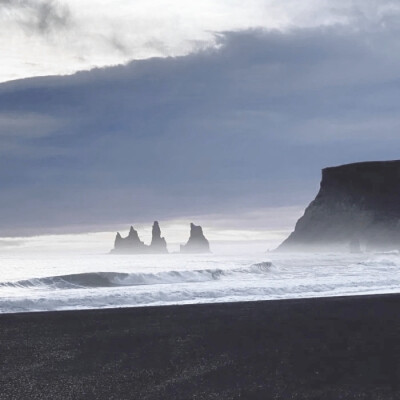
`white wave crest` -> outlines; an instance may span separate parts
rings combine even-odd
[[[189,283],[213,281],[228,278],[235,277],[239,274],[247,275],[268,273],[273,263],[268,262],[261,262],[246,268],[226,269],[205,269],[197,270],[169,271],[154,273],[134,273],[112,272],[93,272],[53,276],[9,282],[0,283],[0,287],[27,289],[65,289],[88,288],[104,288],[108,287],[149,285],[179,283]]]

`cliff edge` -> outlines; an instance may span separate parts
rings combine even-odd
[[[323,169],[320,190],[317,196],[306,209],[304,215],[298,221],[292,234],[278,247],[278,251],[297,251],[322,250],[326,251],[351,250],[355,243],[359,243],[362,250],[387,250],[400,249],[400,160],[395,161],[367,162],[350,164]]]

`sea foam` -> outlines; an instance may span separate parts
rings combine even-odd
[[[162,256],[80,256],[72,257],[0,258],[0,266],[2,273],[0,284],[0,313],[17,312],[161,305],[266,300],[400,292],[400,255],[396,252],[373,254],[290,254],[268,253],[269,260],[265,260],[265,255],[221,256],[217,255],[193,256],[166,255]]]

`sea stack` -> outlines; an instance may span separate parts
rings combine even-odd
[[[294,231],[280,246],[277,250],[288,251],[311,251],[315,250],[330,251],[350,251],[354,252],[360,248],[367,251],[384,250],[398,250],[400,246],[400,160],[395,161],[367,162],[350,164],[323,169],[320,190],[317,196],[306,209],[303,217],[298,220]]]
[[[131,226],[128,236],[123,239],[119,232],[117,234],[115,239],[114,248],[111,253],[129,253],[140,254],[147,253],[148,246],[145,245],[140,239],[137,231]]]
[[[180,253],[210,253],[210,248],[208,240],[205,237],[201,226],[197,226],[191,222],[190,227],[190,236],[188,242],[184,245],[180,245]]]
[[[152,253],[168,253],[166,241],[164,237],[161,237],[161,229],[160,229],[158,221],[153,222],[152,233],[152,240],[149,249],[151,254]]]

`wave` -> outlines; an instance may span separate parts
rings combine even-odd
[[[318,282],[299,280],[290,281],[285,284],[278,282],[267,285],[263,282],[252,282],[248,285],[194,285],[189,289],[185,287],[167,287],[155,289],[149,286],[141,286],[133,290],[108,291],[99,290],[80,292],[59,290],[50,292],[50,297],[42,292],[30,292],[29,295],[11,296],[4,301],[0,301],[0,313],[84,309],[156,306],[176,304],[184,304],[249,301],[296,298],[327,297],[337,296],[387,293],[399,293],[400,279],[394,280],[390,278],[379,281],[375,279],[368,279],[362,282],[345,280],[344,281]]]
[[[169,271],[154,273],[135,273],[113,272],[90,272],[74,274],[61,275],[0,283],[0,287],[28,289],[63,289],[96,288],[120,287],[146,285],[203,282],[219,280],[223,278],[237,277],[238,273],[249,276],[269,273],[273,264],[270,262],[261,262],[246,268],[226,269],[209,269],[195,270]]]
[[[389,251],[377,252],[374,254],[379,255],[400,255],[400,251],[398,250],[391,250]]]

